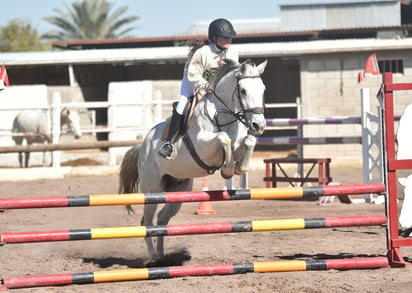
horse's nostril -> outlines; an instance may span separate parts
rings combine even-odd
[[[79,135],[75,135],[75,139],[80,139],[81,136]]]
[[[253,130],[255,131],[259,131],[260,129],[259,124],[254,122],[255,123],[251,123],[253,124],[251,125]]]

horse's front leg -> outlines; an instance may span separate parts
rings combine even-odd
[[[158,216],[157,225],[159,226],[163,225],[167,225],[172,217],[176,215],[179,211],[181,207],[182,203],[173,203],[169,204],[166,204],[163,208],[159,213]],[[164,236],[158,236],[157,239],[157,255],[158,259],[164,257]]]
[[[25,167],[23,165],[23,154],[24,153],[20,152],[18,153],[18,157],[20,168],[21,168]]]
[[[249,165],[252,154],[257,141],[255,136],[249,135],[247,135],[242,141],[239,146],[240,147],[236,149],[234,153],[234,160],[237,162],[235,168],[235,174],[237,175],[241,175],[249,171]]]
[[[225,133],[221,132],[217,137],[224,152],[224,157],[225,159],[223,164],[221,168],[221,176],[225,179],[229,179],[233,177],[235,170],[235,165],[232,152],[231,141],[230,137]]]
[[[213,133],[203,132],[198,134],[197,139],[198,145],[196,150],[200,156],[208,165],[213,166],[221,166],[221,176],[226,179],[230,179],[234,174],[234,169],[235,165],[234,163],[231,144],[231,140],[229,136],[225,132]]]
[[[24,167],[27,168],[28,168],[29,164],[30,154],[30,152],[25,152],[25,163]]]
[[[147,204],[145,205],[144,206],[144,214],[141,220],[141,225],[144,226],[153,226],[153,220],[155,212],[157,208],[157,204]],[[155,261],[157,260],[157,256],[153,245],[152,237],[144,237],[147,248],[150,260],[151,261]]]

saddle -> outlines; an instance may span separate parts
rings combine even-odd
[[[190,98],[186,106],[186,108],[183,114],[184,120],[181,124],[181,128],[177,132],[177,133],[173,139],[174,142],[181,138],[193,158],[201,168],[207,170],[208,174],[213,174],[215,171],[220,169],[221,165],[217,166],[210,166],[203,162],[196,151],[192,142],[190,138],[187,134],[187,131],[191,126],[193,122],[193,115],[195,107],[202,98],[206,93],[205,91],[198,91],[195,95]],[[166,141],[171,121],[171,117],[166,121],[166,125],[162,133],[161,139]],[[173,104],[174,109],[177,105],[177,102]]]
[[[185,134],[187,130],[191,127],[194,110],[199,101],[201,100],[205,93],[204,91],[198,91],[197,93],[189,98],[185,109],[183,114],[184,118],[183,117],[184,120],[182,124],[181,123],[181,127],[173,139],[173,141],[176,141],[181,135]],[[161,136],[161,138],[164,142],[166,139],[169,131],[171,120],[170,116],[166,121],[166,124]],[[173,102],[173,109],[175,109],[177,105],[177,102]]]

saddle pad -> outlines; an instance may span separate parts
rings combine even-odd
[[[193,122],[193,118],[194,110],[199,102],[203,97],[206,93],[204,90],[201,90],[197,91],[193,98],[192,98],[188,108],[186,108],[186,115],[185,119],[186,123],[185,129],[187,130],[190,129],[191,126]]]

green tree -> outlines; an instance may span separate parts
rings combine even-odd
[[[93,40],[119,38],[124,36],[137,27],[130,27],[124,28],[125,25],[129,25],[140,18],[136,16],[123,17],[122,14],[126,12],[129,6],[123,6],[112,11],[112,4],[106,0],[78,0],[70,5],[65,3],[67,11],[63,11],[59,9],[54,9],[58,16],[45,17],[44,20],[58,27],[59,30],[50,31],[42,37],[57,40]]]
[[[37,30],[32,27],[31,24],[24,20],[14,19],[9,22],[6,26],[0,28],[0,52],[13,52],[36,51],[41,51],[49,49],[49,45],[42,42]]]

